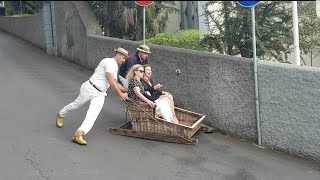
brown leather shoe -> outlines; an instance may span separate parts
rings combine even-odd
[[[57,127],[62,128],[64,123],[64,120],[59,114],[58,112],[56,119],[56,123]]]

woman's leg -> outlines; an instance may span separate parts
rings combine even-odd
[[[169,102],[173,113],[173,115],[175,115],[174,106],[174,102],[173,97],[170,93],[166,92],[165,91],[165,96],[169,98]]]
[[[173,115],[174,121],[176,123],[178,123],[179,122],[176,116],[174,108],[174,104],[173,97],[170,93],[166,93],[165,95],[161,95],[159,98],[167,100],[170,106],[171,111]]]
[[[159,100],[158,98],[155,102],[157,106],[157,107],[159,110],[162,117],[165,121],[172,122],[172,118],[173,116],[170,108],[169,105],[168,101],[159,98]]]
[[[167,101],[168,101],[168,102],[170,106],[171,112],[172,110],[173,115],[175,115],[174,106],[174,102],[173,104],[172,98],[171,100],[168,96],[164,95],[162,95],[158,98],[161,99],[163,99]]]
[[[178,122],[177,118],[173,114],[172,110],[170,106],[169,99],[166,97],[160,97],[154,102],[157,103],[157,107],[159,103],[159,107],[160,111],[162,117],[167,121],[175,123],[179,123]]]

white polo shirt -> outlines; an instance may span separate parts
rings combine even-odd
[[[106,77],[106,72],[110,72],[113,73],[114,79],[117,80],[118,64],[117,64],[115,59],[113,58],[104,58],[99,64],[95,70],[94,73],[89,79],[98,89],[104,92],[106,92],[108,89],[110,85]]]

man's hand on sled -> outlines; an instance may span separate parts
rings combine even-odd
[[[120,97],[121,95],[121,100],[124,101],[129,99],[128,94],[129,93],[121,93]]]

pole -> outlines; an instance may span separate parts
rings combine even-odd
[[[42,10],[43,14],[43,21],[44,29],[43,27],[44,33],[44,34],[46,49],[47,54],[52,55],[54,54],[54,46],[53,35],[52,30],[53,32],[52,23],[51,5],[51,1],[44,1],[42,2],[43,4]]]
[[[316,13],[319,18],[320,16],[320,0],[316,0]]]
[[[293,21],[293,25],[294,41],[294,45],[295,51],[294,49],[295,55],[295,64],[300,66],[300,56],[299,41],[299,37],[298,22],[298,18],[297,5],[297,1],[292,1],[292,5]]]
[[[143,7],[143,43],[145,46],[145,32],[146,34],[145,30],[146,32],[145,21],[145,7]]]
[[[20,1],[20,14],[22,14],[22,1]]]
[[[258,86],[257,69],[256,49],[256,44],[255,27],[255,14],[254,5],[252,8],[251,6],[252,24],[252,36],[253,52],[254,70],[254,75],[255,93],[256,111],[257,125],[258,141],[258,145],[261,145],[261,135],[260,122],[259,105],[259,99]]]

